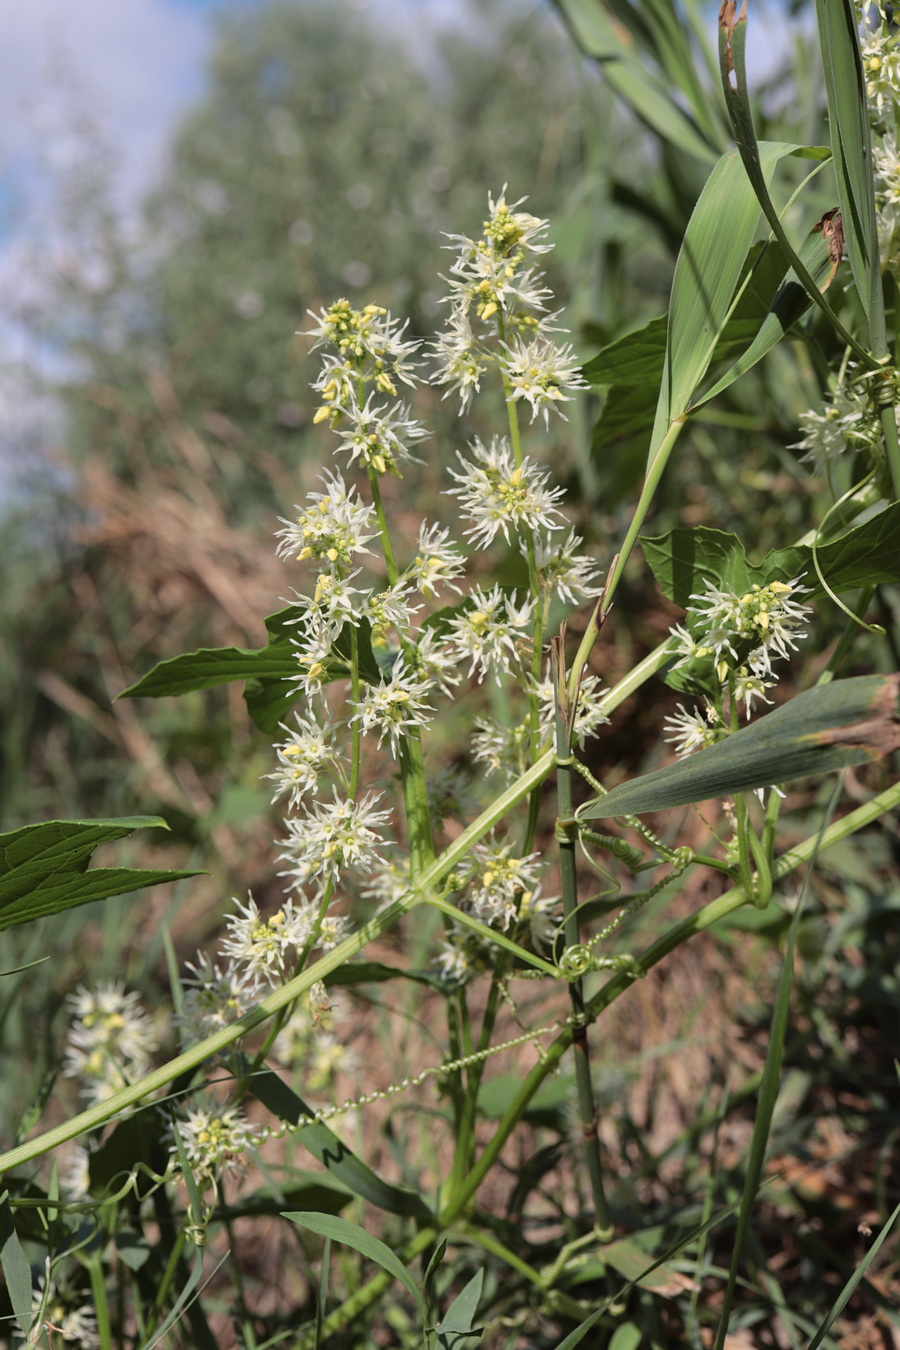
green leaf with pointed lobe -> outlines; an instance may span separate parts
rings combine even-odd
[[[802,577],[810,597],[824,592],[813,565],[811,546],[801,545],[769,551],[758,565],[750,564],[739,536],[702,526],[677,528],[664,535],[640,539],[645,555],[662,592],[674,603],[687,610],[693,595],[702,594],[708,584],[742,594],[756,584],[760,585]],[[817,548],[817,562],[830,588],[838,592],[865,584],[900,583],[900,503],[894,503],[838,539]]]
[[[140,828],[168,828],[164,820],[153,815],[93,821],[51,821],[25,826],[0,836],[0,930],[71,909],[94,901],[124,894],[153,885],[189,878],[200,874],[194,871],[118,868],[100,868],[88,870],[91,858],[98,845],[123,838]]]

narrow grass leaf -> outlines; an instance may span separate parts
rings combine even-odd
[[[765,169],[764,142],[757,142],[748,92],[745,54],[747,33],[746,0],[738,13],[736,0],[723,0],[719,18],[719,45],[722,86],[736,144],[755,194],[775,237],[783,248],[799,280],[813,301],[825,314],[835,330],[869,368],[878,366],[867,351],[846,329],[834,312],[788,238],[769,192],[769,176]],[[822,149],[809,147],[796,152],[814,158],[822,157]],[[833,226],[839,225],[835,216]]]
[[[426,1310],[423,1296],[417,1285],[393,1251],[384,1243],[356,1224],[338,1217],[305,1211],[283,1213],[283,1217],[323,1237],[352,1247],[362,1255],[373,1261],[403,1285],[414,1298],[421,1317],[425,1320]]]
[[[900,1215],[900,1204],[898,1204],[883,1226],[881,1231],[864,1258],[848,1280],[825,1319],[816,1331],[808,1346],[808,1350],[817,1350],[856,1289]]]
[[[810,307],[811,301],[792,267],[777,292],[757,334],[735,362],[692,407],[699,407],[722,392],[761,360],[790,330]],[[832,281],[841,258],[840,246],[835,237],[831,211],[815,225],[800,250],[800,258],[821,290],[825,291]]]
[[[699,385],[706,373],[725,326],[759,219],[760,207],[756,192],[738,152],[730,151],[718,160],[693,210],[676,264],[669,309],[666,364],[651,441],[651,456],[673,421],[685,414]],[[803,147],[781,142],[760,142],[758,160],[763,183],[767,185],[780,158],[802,152]]]
[[[810,689],[724,740],[643,777],[621,784],[603,797],[588,802],[576,813],[581,820],[645,813],[778,784],[813,774],[819,775],[875,759],[900,747],[900,719],[897,705],[900,674],[853,677]]]
[[[852,0],[815,0],[825,83],[836,184],[843,222],[843,242],[869,329],[869,344],[876,357],[887,354],[884,304],[874,189],[874,171],[864,73],[858,37],[856,8]]]
[[[277,1117],[297,1127],[307,1118],[311,1122],[297,1131],[296,1138],[339,1181],[351,1191],[384,1211],[426,1222],[433,1221],[432,1211],[419,1194],[384,1181],[364,1163],[325,1125],[312,1120],[313,1112],[281,1078],[271,1070],[264,1070],[250,1075],[248,1086],[253,1095]]]
[[[9,1193],[5,1192],[0,1199],[0,1261],[14,1315],[24,1340],[27,1344],[33,1319],[32,1308],[32,1286],[30,1265],[16,1233],[9,1201]]]
[[[556,0],[556,4],[570,28],[576,42],[586,54],[597,59],[609,84],[656,133],[682,150],[706,162],[713,161],[716,152],[672,96],[666,80],[654,74],[638,52],[633,39],[598,0]]]
[[[470,1279],[448,1308],[446,1315],[434,1329],[441,1350],[463,1350],[482,1334],[483,1329],[476,1326],[477,1309],[481,1299],[485,1272],[483,1266]]]
[[[793,980],[793,958],[802,904],[797,904],[789,931],[775,999],[766,1056],[751,1139],[745,1181],[722,1310],[714,1350],[721,1350],[727,1334],[728,1319],[746,1239],[760,1184],[772,1118],[778,1094],[779,1079],[790,1006],[790,998]],[[836,792],[832,799],[832,811],[837,799]]]

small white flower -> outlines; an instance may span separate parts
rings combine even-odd
[[[135,991],[125,995],[123,983],[106,982],[93,991],[80,986],[75,994],[69,996],[68,1004],[75,1016],[69,1032],[62,1072],[65,1076],[79,1078],[82,1094],[92,1104],[107,1100],[116,1092],[134,1082],[147,1072],[158,1043],[149,1017],[140,1005],[140,997]]]
[[[664,737],[665,742],[674,743],[676,755],[681,759],[696,750],[714,744],[719,738],[714,726],[718,719],[716,712],[709,704],[706,708],[706,719],[699,713],[688,713],[683,705],[678,703],[679,712],[668,717],[664,723],[664,729],[672,733]]]
[[[507,726],[488,718],[475,718],[471,747],[474,762],[485,764],[491,772],[501,773],[510,780],[525,771],[530,753],[530,726],[527,717],[513,725]]]
[[[191,974],[185,978],[181,1010],[173,1019],[184,1047],[198,1042],[214,1034],[235,1021],[263,996],[264,990],[258,979],[258,972],[251,967],[240,969],[230,961],[223,971],[205,952],[198,952],[196,963],[186,963]]]
[[[600,595],[603,589],[599,581],[599,564],[592,558],[582,552],[583,540],[571,528],[565,541],[547,540],[537,537],[534,544],[535,561],[542,588],[567,603],[575,605]],[[526,553],[526,546],[523,540],[520,545],[521,552]]]
[[[588,738],[596,735],[599,728],[609,723],[609,719],[599,706],[599,697],[603,682],[598,676],[589,674],[582,679],[579,691],[578,703],[572,728],[572,741],[581,749]],[[539,702],[542,738],[548,742],[555,737],[556,707],[556,693],[552,680],[546,679],[536,686]]]
[[[247,972],[275,986],[291,972],[291,953],[294,961],[313,932],[318,907],[306,900],[297,905],[289,898],[271,916],[263,917],[253,897],[249,895],[247,905],[234,901],[240,913],[227,919],[228,936],[221,941],[221,951],[234,962],[245,967]]]
[[[407,570],[406,577],[425,597],[434,598],[438,593],[439,587],[443,585],[459,594],[461,589],[453,583],[465,572],[465,560],[449,537],[449,530],[423,522],[420,526],[416,558]]]
[[[305,615],[303,634],[299,639],[290,639],[299,669],[293,680],[302,685],[306,696],[310,698],[319,693],[332,676],[333,670],[332,646],[337,633],[333,632],[331,627],[323,623],[318,615]]]
[[[381,393],[396,394],[392,375],[410,385],[415,383],[414,371],[417,364],[411,359],[422,343],[416,341],[403,341],[402,336],[408,323],[399,324],[392,319],[389,311],[373,304],[356,311],[346,299],[340,299],[317,315],[309,311],[316,324],[301,335],[316,338],[312,349],[324,344],[333,345],[342,360],[351,363],[355,371],[367,373]],[[372,364],[372,371],[366,371],[367,362]]]
[[[289,808],[296,808],[304,796],[316,790],[320,775],[339,766],[335,752],[328,741],[333,729],[329,726],[321,726],[310,718],[305,718],[295,712],[296,729],[279,724],[287,734],[287,740],[274,746],[279,764],[278,770],[262,776],[276,783],[276,790],[272,798],[272,803],[286,792]]]
[[[374,902],[379,910],[403,897],[409,892],[411,884],[408,858],[393,855],[389,861],[379,860],[373,869],[370,878],[362,889],[362,893],[365,898]]]
[[[450,626],[449,643],[457,652],[461,660],[470,660],[470,675],[478,671],[480,681],[486,673],[493,672],[499,684],[501,675],[510,671],[514,663],[518,665],[518,646],[529,641],[534,602],[526,600],[518,607],[511,597],[502,594],[498,585],[487,593],[478,587],[471,593],[472,606],[453,618]]]
[[[513,856],[512,845],[480,844],[473,848],[465,875],[467,889],[466,904],[473,914],[484,922],[506,930],[517,916],[517,905],[526,895],[530,898],[538,887],[541,854],[535,853],[522,857]]]
[[[379,747],[388,738],[395,758],[404,733],[410,729],[426,727],[435,710],[425,700],[432,687],[430,681],[416,679],[406,668],[403,657],[399,656],[394,664],[389,682],[379,685],[366,685],[363,698],[356,705],[352,720],[358,721],[364,733],[377,732]]]
[[[571,344],[560,345],[545,337],[539,335],[527,341],[517,337],[511,346],[505,345],[506,356],[503,364],[512,388],[511,398],[526,400],[532,409],[532,422],[539,412],[543,414],[545,426],[549,426],[549,412],[551,408],[566,420],[558,403],[571,400],[575,391],[590,387],[581,373],[581,362],[576,359]]]
[[[357,625],[364,592],[349,583],[359,574],[359,569],[345,578],[336,573],[326,572],[319,573],[313,598],[305,600],[305,607],[296,621],[307,633],[311,632],[327,639],[328,647],[338,637],[345,623]]]
[[[411,604],[412,590],[405,579],[382,590],[369,592],[358,613],[371,623],[373,637],[385,640],[392,630],[405,637],[409,634],[414,616],[419,612],[422,606]]]
[[[389,409],[372,395],[361,409],[356,403],[346,410],[348,426],[336,428],[341,439],[338,449],[349,453],[351,463],[358,459],[366,466],[371,466],[380,475],[390,474],[400,478],[399,465],[409,462],[422,462],[415,459],[408,446],[426,437],[429,433],[420,423],[411,417],[409,408],[399,402]]]
[[[98,1350],[101,1344],[97,1326],[95,1309],[90,1304],[85,1302],[83,1294],[63,1280],[58,1280],[50,1275],[50,1258],[46,1257],[45,1274],[38,1276],[37,1285],[32,1291],[32,1314],[37,1325],[33,1329],[33,1335],[42,1327],[46,1327],[49,1336],[55,1333],[60,1336],[63,1342],[76,1344],[83,1350]]]
[[[865,439],[872,421],[868,398],[856,385],[843,382],[834,390],[823,412],[807,411],[799,417],[803,438],[789,448],[805,451],[802,460],[811,464],[814,473],[826,473],[835,460],[846,453],[851,442],[858,443],[860,438]]]
[[[869,34],[862,44],[861,52],[867,99],[870,111],[880,117],[891,113],[900,96],[900,51],[895,37],[879,28]]]
[[[246,1168],[246,1152],[262,1143],[263,1134],[252,1127],[237,1107],[216,1103],[187,1110],[177,1121],[186,1157],[191,1169],[202,1179],[214,1179],[223,1175],[240,1175]],[[169,1148],[175,1162],[179,1158],[174,1142]]]
[[[447,327],[437,338],[432,347],[438,360],[432,383],[436,385],[450,385],[442,397],[446,398],[456,390],[460,397],[460,410],[464,413],[470,405],[474,392],[479,392],[481,379],[489,367],[489,361],[477,346],[468,316],[468,302],[454,304]]]
[[[690,596],[696,603],[687,610],[701,630],[696,656],[713,655],[720,681],[725,682],[730,664],[726,654],[736,666],[738,659],[735,643],[754,642],[758,645],[747,659],[747,665],[755,677],[770,674],[772,654],[785,660],[805,633],[799,630],[807,621],[811,609],[791,597],[809,592],[809,588],[801,586],[799,577],[787,582],[774,581],[764,586],[755,583],[745,594],[722,590],[708,583],[705,594]]]
[[[766,690],[774,686],[774,682],[764,680],[750,669],[743,668],[736,676],[734,686],[734,695],[736,702],[744,702],[745,718],[749,718],[752,709],[757,700],[771,705],[772,701],[766,697]]]
[[[434,628],[426,628],[419,633],[416,647],[411,652],[416,671],[423,679],[446,695],[450,695],[461,678],[458,667],[460,662],[458,652],[442,640]]]
[[[283,558],[294,556],[300,561],[312,560],[325,563],[328,567],[342,569],[348,567],[354,554],[372,552],[364,546],[377,534],[374,508],[357,499],[353,488],[349,488],[338,475],[323,473],[327,492],[309,494],[310,506],[295,508],[297,516],[294,522],[279,518],[285,527],[275,533],[280,542],[276,553]]]
[[[307,879],[313,876],[335,880],[342,869],[356,869],[364,873],[370,872],[377,863],[384,840],[381,828],[390,818],[390,812],[375,810],[382,793],[369,793],[358,801],[339,799],[336,792],[332,803],[313,802],[310,813],[300,818],[290,818],[285,822],[288,832],[285,851],[279,857],[294,864],[289,873]]]
[[[462,473],[451,469],[450,474],[461,486],[449,489],[449,494],[459,498],[463,516],[475,523],[464,532],[480,547],[486,547],[500,531],[508,542],[511,532],[560,529],[561,514],[556,503],[564,494],[564,489],[548,487],[549,470],[526,457],[517,465],[510,443],[503,437],[493,437],[488,448],[478,439],[471,445],[472,460],[468,461],[458,452]]]

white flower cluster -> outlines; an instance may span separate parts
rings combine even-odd
[[[314,954],[336,947],[348,934],[348,920],[338,911],[352,890],[387,904],[409,889],[411,866],[391,841],[398,828],[381,761],[389,754],[404,776],[415,763],[417,809],[426,813],[422,836],[450,816],[464,820],[472,808],[472,779],[459,768],[426,770],[421,737],[464,678],[506,680],[530,701],[530,730],[521,747],[521,761],[552,736],[553,692],[534,678],[552,600],[575,605],[598,594],[597,565],[581,551],[582,542],[566,520],[548,470],[521,452],[517,434],[475,442],[450,472],[463,544],[439,524],[422,522],[410,558],[398,566],[381,492],[413,462],[427,434],[399,393],[419,381],[418,344],[378,305],[358,309],[341,299],[317,315],[308,334],[323,351],[316,422],[330,425],[345,475],[332,466],[276,532],[277,556],[306,570],[306,589],[293,592],[291,624],[300,707],[275,744],[276,766],[266,777],[286,811],[279,855],[284,893],[271,912],[262,912],[252,896],[235,906],[217,953],[199,952],[184,978],[175,1024],[186,1047],[230,1027],[271,991],[293,977]],[[458,239],[459,255],[451,270],[451,327],[437,340],[442,362],[435,381],[459,388],[464,409],[489,368],[499,375],[514,425],[522,401],[545,417],[585,385],[569,347],[557,347],[535,258],[546,252],[545,224],[501,199],[493,201],[480,240]],[[539,900],[537,859],[500,840],[479,846],[457,879],[460,902],[482,921],[505,931],[520,922],[537,943],[549,939],[554,901]],[[67,1072],[106,1074],[108,1093],[148,1067],[149,1028],[130,996],[115,988],[117,1076],[107,1067],[108,1045],[100,1037],[100,1010],[82,992]],[[177,1119],[188,1165],[209,1183],[237,1166],[259,1137],[234,1104],[197,1101]],[[327,992],[319,988],[309,1009],[291,1010],[271,1050],[285,1064],[303,1063],[304,1088],[327,1087],[353,1060],[330,1024]],[[465,585],[466,549],[481,552],[501,539],[525,556],[529,586]],[[585,680],[575,731],[579,744],[605,719],[590,706],[597,681]]]
[[[570,344],[559,345],[552,335],[560,331],[553,315],[546,314],[544,301],[550,296],[530,259],[549,251],[552,246],[543,242],[549,223],[517,209],[521,202],[508,206],[503,193],[496,202],[489,196],[489,216],[477,241],[464,236],[448,236],[457,256],[450,270],[450,319],[434,346],[439,360],[437,383],[450,385],[448,392],[458,390],[464,411],[491,365],[500,365],[508,400],[528,402],[533,419],[541,412],[547,425],[551,408],[563,416],[559,403],[571,398],[573,391],[587,387]]]
[[[705,593],[690,596],[696,603],[687,609],[686,626],[676,624],[671,631],[678,659],[672,669],[687,668],[702,681],[712,667],[720,686],[726,687],[735,704],[743,704],[746,718],[758,700],[770,704],[765,692],[774,686],[773,661],[788,659],[806,633],[802,631],[812,609],[794,598],[811,590],[801,585],[799,577],[787,582],[773,581],[764,586],[756,584],[741,595],[707,583]],[[707,699],[703,715],[688,713],[683,707],[664,724],[671,734],[664,739],[674,743],[679,757],[713,743],[728,732],[719,709]]]
[[[63,1066],[63,1075],[78,1079],[81,1092],[89,1105],[103,1102],[147,1073],[158,1043],[150,1018],[141,1006],[137,992],[125,993],[123,983],[105,982],[92,991],[80,986],[67,1002],[73,1015]]]

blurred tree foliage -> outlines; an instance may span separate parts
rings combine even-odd
[[[135,707],[113,701],[117,692],[158,659],[195,646],[265,642],[258,616],[276,607],[285,582],[271,555],[274,514],[297,500],[296,467],[313,449],[304,343],[292,337],[311,308],[345,294],[361,303],[372,299],[410,317],[411,332],[427,334],[441,315],[434,286],[443,267],[441,231],[478,230],[488,190],[528,196],[531,209],[571,224],[556,281],[560,290],[599,217],[585,185],[601,183],[619,131],[609,99],[548,8],[504,0],[469,6],[446,31],[400,32],[400,13],[346,4],[273,2],[220,15],[204,94],[176,131],[166,172],[138,222],[124,228],[117,210],[115,166],[89,114],[75,102],[69,138],[79,148],[56,178],[56,219],[52,252],[34,265],[45,281],[24,316],[64,372],[65,448],[76,474],[40,519],[9,528],[0,549],[18,561],[1,624],[2,812],[8,825],[51,815],[94,816],[156,807],[191,835],[239,761],[245,778],[236,817],[265,807],[239,698],[215,691],[204,703]]]
[[[91,374],[69,390],[73,453],[102,452],[107,464],[125,473],[136,455],[167,458],[159,433],[160,401],[218,442],[217,465],[233,509],[245,517],[273,498],[268,455],[296,462],[309,409],[304,343],[291,341],[296,329],[307,326],[306,310],[344,294],[409,315],[413,332],[429,332],[436,317],[435,280],[442,267],[441,232],[478,227],[489,190],[529,195],[531,210],[556,214],[585,169],[587,124],[596,123],[602,93],[548,11],[497,0],[470,9],[444,35],[418,30],[415,50],[398,33],[398,15],[379,27],[377,7],[275,1],[266,7],[232,11],[221,17],[205,95],[177,129],[167,173],[146,208],[143,242],[130,261],[133,326],[128,339],[80,344]],[[155,392],[147,369],[165,370],[167,393]]]

